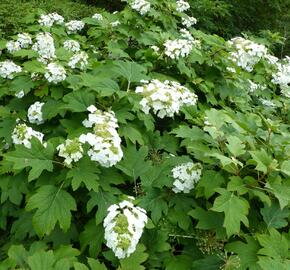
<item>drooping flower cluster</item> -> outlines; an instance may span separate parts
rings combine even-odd
[[[103,16],[101,15],[102,14],[96,13],[91,17],[94,19],[98,21],[99,21],[103,20]]]
[[[22,68],[10,60],[5,60],[7,61],[0,62],[0,75],[2,78],[13,79],[15,74],[16,73],[20,73],[22,70]]]
[[[36,39],[36,43],[31,48],[39,54],[39,56],[38,60],[43,63],[46,63],[52,60],[56,57],[55,52],[54,40],[53,39],[50,33],[46,32],[45,33],[41,33],[37,34]]]
[[[108,209],[108,213],[104,221],[105,234],[104,237],[106,241],[106,245],[114,252],[116,257],[120,259],[130,256],[136,249],[136,247],[142,235],[145,226],[147,222],[147,217],[146,212],[143,208],[139,207],[135,207],[132,202],[125,200],[120,203],[111,205]]]
[[[52,83],[56,84],[66,79],[66,72],[64,68],[60,65],[56,63],[49,63],[46,68],[46,72],[44,75],[47,80]]]
[[[233,50],[234,49],[235,50],[230,53],[230,59],[240,67],[244,69],[250,73],[253,69],[254,65],[258,63],[261,59],[267,55],[268,55],[267,50],[267,49],[264,45],[258,44],[249,40],[245,39],[241,37],[236,37],[227,42]]]
[[[68,67],[69,66],[73,69],[75,69],[77,67],[81,69],[82,70],[84,70],[88,63],[88,54],[86,52],[82,51],[77,53],[71,57],[68,63]]]
[[[133,0],[130,4],[131,8],[134,10],[135,10],[141,14],[142,16],[149,12],[151,6],[150,2],[149,2],[145,0]]]
[[[31,148],[31,139],[34,138],[32,137],[37,138],[42,144],[44,135],[40,132],[34,130],[30,127],[29,127],[25,124],[17,124],[12,133],[12,140],[14,144],[22,144],[27,148]]]
[[[91,146],[87,153],[92,161],[97,161],[101,166],[106,167],[110,167],[114,165],[122,159],[123,153],[121,147],[121,140],[117,131],[118,125],[115,116],[114,112],[103,112],[99,110],[93,105],[92,105],[87,108],[90,113],[87,119],[83,121],[83,125],[88,128],[93,128],[93,133],[82,134],[79,139],[81,143],[87,143]]]
[[[73,53],[80,51],[80,46],[79,42],[78,42],[74,40],[68,40],[64,41],[63,45],[65,49],[71,52],[75,52]]]
[[[189,3],[183,0],[178,0],[176,3],[176,10],[179,12],[183,12],[189,9],[190,7]]]
[[[64,23],[64,18],[60,15],[57,13],[51,13],[46,15],[44,14],[41,15],[39,21],[38,19],[39,24],[43,26],[50,27],[54,24],[56,24],[60,25]]]
[[[28,108],[28,116],[29,122],[35,124],[39,125],[43,123],[44,123],[44,121],[42,113],[42,106],[45,104],[37,101]]]
[[[69,21],[69,22],[65,24],[67,31],[68,34],[74,33],[78,33],[77,32],[82,30],[84,28],[85,24],[85,23],[79,20],[73,20]]]
[[[83,149],[81,144],[78,138],[76,138],[72,140],[68,139],[62,144],[61,144],[56,148],[59,152],[58,156],[65,158],[64,162],[68,167],[72,162],[76,162],[80,160],[83,156]]]
[[[193,189],[195,185],[199,180],[201,176],[202,171],[202,167],[200,163],[199,163],[187,162],[189,163],[184,163],[180,165],[175,167],[172,169],[172,173],[174,180],[173,186],[174,185],[173,190],[176,194],[177,193],[181,192],[188,193]]]
[[[192,27],[191,26],[196,24],[197,23],[197,19],[193,17],[187,16],[186,17],[182,17],[182,25],[188,28]]]
[[[166,116],[171,117],[180,110],[180,107],[186,105],[186,106],[195,105],[197,101],[197,96],[187,88],[181,85],[177,82],[167,80],[163,82],[156,79],[149,81],[141,81],[145,84],[136,88],[135,92],[140,93],[143,97],[140,104],[144,113],[148,114],[152,107],[153,111],[158,117],[163,118]]]

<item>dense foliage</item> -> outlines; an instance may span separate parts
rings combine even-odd
[[[136,0],[125,3],[123,11],[111,13],[105,12],[77,21],[68,21],[56,13],[45,15],[34,14],[26,19],[23,32],[0,42],[1,55],[0,62],[0,176],[1,206],[0,210],[1,254],[0,269],[101,269],[139,270],[146,269],[212,269],[289,270],[290,260],[289,206],[290,202],[290,58],[275,58],[266,46],[240,37],[227,41],[216,35],[207,34],[194,28],[197,19],[190,17],[188,2],[182,1],[155,1]]]

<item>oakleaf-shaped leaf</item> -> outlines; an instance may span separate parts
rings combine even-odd
[[[98,180],[99,178],[98,173],[100,172],[96,164],[91,161],[87,157],[83,158],[72,168],[72,170],[71,168],[67,175],[67,178],[72,178],[72,186],[73,190],[75,190],[79,188],[82,182],[83,183],[84,183],[87,189],[90,190],[98,191],[98,187],[99,185]]]
[[[221,195],[214,200],[214,206],[210,209],[217,212],[224,212],[225,216],[223,225],[226,229],[227,235],[230,236],[234,234],[238,234],[240,231],[240,223],[243,222],[245,226],[249,226],[249,223],[247,217],[248,212],[249,208],[249,202],[243,198],[238,197],[233,193],[228,191],[224,189],[219,189],[218,191]]]
[[[145,246],[141,244],[138,244],[135,252],[128,257],[129,258],[121,259],[120,261],[120,265],[118,269],[119,270],[133,270],[131,269],[138,270],[145,270],[145,267],[142,265],[141,264],[145,262],[147,259],[149,254],[145,253]]]
[[[290,210],[286,208],[282,209],[280,207],[278,203],[271,203],[273,204],[269,207],[268,205],[263,206],[265,207],[261,209],[261,213],[265,222],[267,225],[267,227],[280,228],[282,228],[288,225],[288,221],[286,220],[290,215]]]
[[[27,148],[21,145],[15,145],[16,150],[8,153],[4,155],[5,160],[13,163],[13,169],[20,170],[27,167],[31,167],[28,177],[28,182],[38,178],[44,170],[51,172],[53,171],[53,159],[54,149],[52,144],[48,143],[46,148],[36,139],[32,139],[32,145],[31,149],[27,149]]]
[[[29,198],[26,208],[26,210],[30,211],[34,209],[37,209],[33,217],[33,225],[38,235],[41,236],[48,234],[53,230],[57,222],[59,223],[61,229],[65,231],[69,229],[71,221],[71,211],[76,211],[76,204],[74,198],[67,192],[61,189],[61,187],[57,187],[50,185],[45,185],[40,187],[34,195]]]
[[[87,111],[87,107],[95,103],[95,98],[94,94],[87,91],[75,91],[68,94],[63,97],[63,101],[68,104],[63,105],[62,108],[65,109],[69,110],[73,112],[80,112]]]

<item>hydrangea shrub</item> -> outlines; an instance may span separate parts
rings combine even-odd
[[[0,210],[1,248],[0,269],[117,269],[121,270],[150,269],[251,269],[289,269],[290,131],[289,99],[290,95],[290,58],[277,59],[264,44],[240,36],[227,42],[221,37],[206,34],[198,30],[198,14],[191,14],[189,2],[183,1],[129,0],[123,12],[99,13],[81,20],[65,21],[61,15],[55,13],[32,16],[27,23],[25,32],[0,41],[0,145],[1,149],[0,172],[1,206]]]

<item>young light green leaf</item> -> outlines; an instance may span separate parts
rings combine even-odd
[[[138,244],[135,252],[127,258],[123,259],[120,260],[120,265],[118,268],[118,270],[133,270],[131,269],[138,270],[145,270],[145,267],[141,264],[144,263],[147,259],[149,254],[145,253],[145,246],[141,244]]]
[[[29,265],[31,270],[36,270],[43,269],[50,270],[54,270],[54,268],[53,266],[55,262],[55,259],[52,250],[46,252],[46,251],[41,250],[41,251],[36,252],[31,256],[28,257],[28,265]]]

